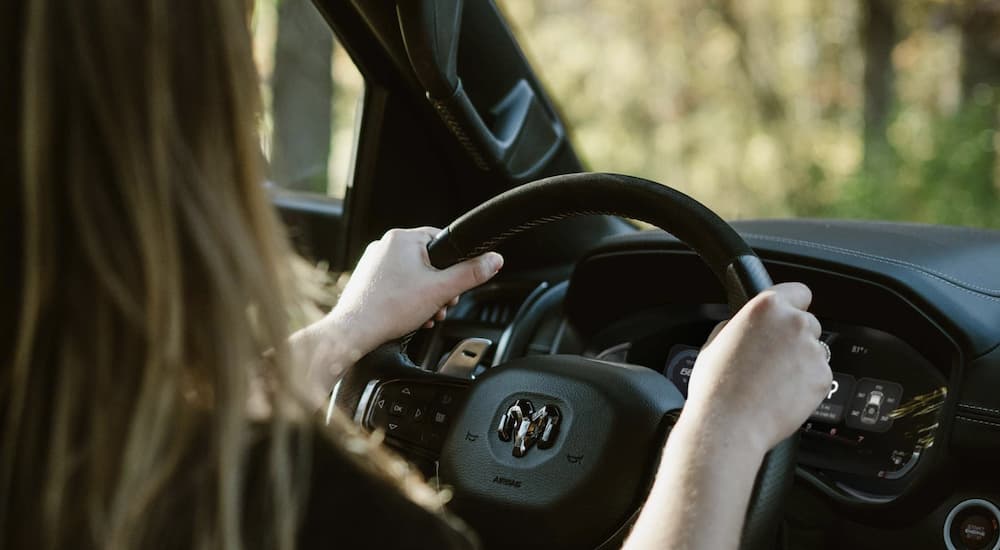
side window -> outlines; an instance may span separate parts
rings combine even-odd
[[[264,112],[259,124],[263,151],[270,164],[270,179],[273,184],[294,191],[319,194],[342,199],[346,192],[354,160],[356,127],[364,85],[362,76],[344,49],[337,44],[331,31],[311,0],[256,0],[253,20],[254,54],[260,76]]]

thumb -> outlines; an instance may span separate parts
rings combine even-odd
[[[450,293],[457,295],[486,282],[496,275],[503,265],[504,261],[502,256],[495,252],[490,252],[464,261],[445,269],[443,273],[453,288],[449,289]]]

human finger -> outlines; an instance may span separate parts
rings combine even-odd
[[[796,282],[788,282],[775,285],[769,289],[778,295],[795,308],[803,311],[807,311],[812,299],[812,292],[806,285]]]

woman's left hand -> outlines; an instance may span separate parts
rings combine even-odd
[[[423,326],[428,327],[445,318],[448,306],[456,304],[459,294],[489,281],[503,266],[503,257],[493,251],[441,270],[431,267],[426,246],[440,230],[429,226],[416,229],[393,229],[368,246],[334,308],[325,318],[294,335],[291,340],[292,349],[308,354],[300,357],[309,367],[309,385],[318,392],[328,391],[341,370],[385,342],[405,335]]]
[[[345,328],[352,343],[364,354],[388,340],[401,337],[423,326],[432,326],[435,320],[443,320],[448,306],[456,304],[460,294],[490,280],[503,266],[503,259],[498,253],[491,252],[465,261],[443,270],[439,270],[431,266],[426,246],[441,230],[430,227],[416,229],[394,229],[387,232],[381,239],[370,244],[363,255],[335,307],[328,317]]]

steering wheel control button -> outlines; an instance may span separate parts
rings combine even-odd
[[[946,518],[944,526],[944,535],[946,546],[949,550],[1000,550],[1000,510],[990,502],[982,499],[970,499],[962,502],[955,506]]]
[[[862,378],[857,383],[849,405],[849,409],[846,416],[846,423],[848,427],[880,433],[888,431],[893,423],[892,413],[899,404],[903,393],[903,387],[896,383],[869,378]]]
[[[408,410],[407,406],[404,402],[394,401],[390,406],[389,414],[396,417],[405,416]]]
[[[390,443],[415,446],[434,453],[439,453],[450,421],[450,412],[441,406],[442,401],[449,404],[458,402],[462,389],[452,384],[443,384],[431,382],[414,382],[390,381],[381,384],[376,390],[368,408],[365,425],[372,430],[382,430]]]

